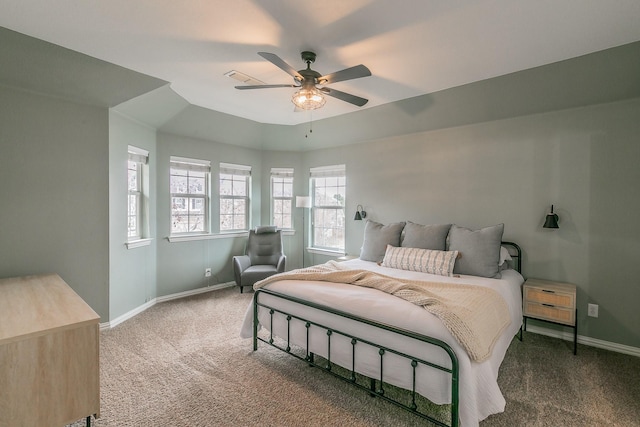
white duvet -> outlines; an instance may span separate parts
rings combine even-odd
[[[460,374],[459,400],[460,422],[463,427],[478,426],[480,421],[492,414],[504,411],[505,400],[497,384],[498,370],[508,347],[520,327],[522,319],[521,292],[522,276],[515,270],[503,270],[501,279],[491,279],[472,276],[446,277],[383,267],[371,262],[355,259],[341,264],[356,269],[365,269],[404,279],[467,284],[488,287],[497,291],[504,299],[509,309],[511,322],[495,344],[491,357],[483,362],[472,362],[463,349],[447,330],[439,319],[422,308],[392,295],[373,289],[338,283],[284,280],[268,284],[266,288],[383,323],[439,339],[449,344],[458,357]],[[367,325],[263,294],[259,297],[261,302],[290,313],[435,363],[450,366],[450,359],[442,349],[371,327]],[[438,405],[451,402],[450,375],[424,365],[418,365],[416,391]],[[384,357],[384,382],[408,389],[412,388],[412,372],[406,359],[387,353]],[[380,357],[376,348],[360,343],[356,347],[356,369],[360,374],[379,379]],[[350,340],[335,333],[331,339],[331,361],[349,369],[352,363]],[[310,331],[310,352],[327,357],[327,331],[312,327]],[[292,321],[290,328],[290,343],[306,347],[306,329],[302,322]],[[253,334],[253,303],[248,307],[241,331],[242,338],[250,338]],[[274,315],[273,334],[287,339],[287,323],[284,316]],[[258,314],[261,326],[268,328],[270,324],[268,311],[261,309]],[[338,347],[345,350],[338,353]]]

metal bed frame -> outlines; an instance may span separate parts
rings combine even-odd
[[[253,350],[258,351],[258,340],[276,348],[355,386],[368,392],[373,397],[378,397],[429,421],[437,426],[446,427],[459,427],[459,367],[457,355],[448,344],[438,339],[391,326],[345,312],[290,296],[264,288],[255,291],[253,299]],[[449,367],[427,361],[413,355],[409,355],[331,327],[314,322],[270,306],[259,301],[262,294],[269,295],[356,321],[387,331],[438,347],[444,350],[449,357],[451,363]],[[416,400],[416,370],[419,365],[430,367],[451,375],[450,425],[419,410]],[[412,373],[413,383],[410,391],[411,403],[407,404],[385,394],[385,386],[383,366],[384,357],[388,352],[407,359]],[[363,343],[378,349],[380,360],[380,378],[369,378],[369,387],[356,381],[355,353],[358,343]],[[351,342],[351,367],[341,367],[348,372],[346,375],[335,370],[331,361],[331,338],[334,334],[349,338]],[[309,351],[309,331],[311,327],[325,329],[327,337],[327,358],[323,361],[316,361],[314,353]],[[306,329],[306,345],[303,356],[292,351],[290,339],[290,329],[292,320],[303,322]],[[285,316],[287,324],[287,338],[279,337],[287,343],[285,347],[275,343],[273,331],[273,318],[276,313]],[[269,339],[258,336],[259,323],[258,316],[259,306],[269,310]],[[502,242],[503,246],[510,248],[513,266],[517,271],[521,273],[521,248],[513,242]]]

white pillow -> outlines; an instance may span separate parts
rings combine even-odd
[[[396,247],[388,245],[381,266],[405,270],[421,272],[445,276],[452,276],[456,258],[458,255],[458,251],[444,251],[404,247]]]

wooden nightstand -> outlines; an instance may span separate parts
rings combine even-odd
[[[577,322],[576,293],[576,285],[572,284],[538,279],[527,279],[523,286],[523,311],[524,329],[526,332],[527,318],[531,318],[561,325],[568,326],[574,329],[574,355],[577,354]]]

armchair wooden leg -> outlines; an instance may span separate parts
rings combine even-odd
[[[243,289],[242,285],[238,286],[240,287],[240,293],[243,293]]]

